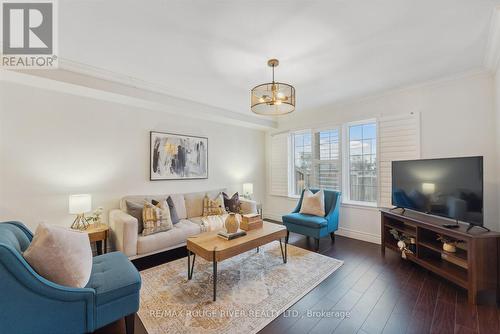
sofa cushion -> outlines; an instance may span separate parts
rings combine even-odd
[[[186,208],[185,198],[183,194],[172,194],[170,196],[174,205],[179,219],[184,219],[188,218]]]
[[[201,192],[199,193],[195,193],[185,194],[184,199],[185,197],[185,203],[187,215],[187,218],[203,216],[204,198],[206,194],[206,193]]]
[[[204,199],[205,195],[212,199],[219,195],[223,191],[219,190],[215,190],[213,191],[201,192],[185,194],[184,196],[185,200],[186,216],[187,219],[194,217],[198,217],[203,215],[203,211]]]
[[[29,247],[23,254],[24,258],[37,273],[48,280],[61,285],[78,288],[84,287],[88,282],[91,274],[92,264],[92,252],[89,241],[88,234],[62,227],[40,223],[36,230],[35,235]]]
[[[167,231],[146,236],[139,236],[137,242],[137,254],[139,255],[170,248],[184,244],[186,241],[187,237],[194,235],[199,234],[201,230],[200,225],[197,224],[183,218],[179,223],[175,224],[173,228]]]
[[[143,229],[143,210],[144,206],[143,204],[130,201],[126,200],[127,213],[138,220],[138,234],[142,233]],[[145,203],[147,202],[142,202]]]
[[[282,218],[285,225],[289,223],[308,227],[313,228],[321,228],[327,226],[327,222],[326,218],[322,217],[305,214],[297,213],[293,213],[283,216]]]
[[[122,252],[114,252],[94,257],[90,279],[86,287],[96,290],[96,304],[101,305],[118,299],[125,296],[139,292],[141,284],[141,277],[134,265],[128,259]]]

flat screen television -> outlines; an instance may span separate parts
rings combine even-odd
[[[468,157],[396,161],[392,161],[392,204],[397,207],[445,217],[479,226],[483,226],[483,157]]]

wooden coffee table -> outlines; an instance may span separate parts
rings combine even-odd
[[[187,238],[188,262],[188,280],[192,278],[196,256],[197,255],[208,261],[213,262],[213,300],[216,301],[217,271],[217,263],[224,260],[254,249],[271,242],[275,240],[279,240],[283,262],[287,263],[287,246],[288,240],[286,227],[282,225],[267,222],[263,222],[263,227],[258,229],[247,231],[247,235],[231,240],[225,240],[217,236],[218,231],[208,232],[203,233]],[[283,250],[282,238],[285,238],[285,245]],[[191,264],[191,253],[193,253],[193,259]]]

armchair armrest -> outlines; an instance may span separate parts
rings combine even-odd
[[[54,328],[60,333],[73,331],[90,332],[95,331],[95,290],[90,288],[74,288],[58,285],[42,277],[33,270],[20,253],[4,245],[0,245],[0,282],[2,280],[0,304],[0,332],[10,333],[17,332],[49,331],[54,332]],[[69,320],[61,322],[55,327],[53,320],[58,318]],[[21,303],[19,307],[13,307],[13,303]],[[27,317],[31,321],[22,321]],[[18,313],[22,309],[21,315]]]
[[[112,231],[112,236],[116,249],[122,252],[129,257],[137,255],[138,224],[138,220],[134,217],[119,209],[115,209],[110,211],[109,217],[110,227]]]
[[[240,207],[243,215],[244,214],[248,214],[257,213],[257,205],[256,201],[240,197],[240,202],[241,206]]]
[[[338,225],[340,208],[340,201],[341,195],[338,191],[336,194],[335,205],[332,205],[332,206],[329,211],[325,217],[327,219],[328,223],[328,229],[330,232],[338,229]]]
[[[299,213],[301,208],[304,194],[305,189],[304,188],[301,192],[299,199],[296,206],[293,210],[292,213]]]

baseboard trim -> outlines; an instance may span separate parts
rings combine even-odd
[[[358,231],[346,228],[339,227],[338,231],[334,233],[338,234],[339,235],[359,240],[377,244],[381,244],[381,236],[379,235],[374,234],[361,231]]]
[[[350,238],[368,242],[377,244],[381,244],[381,236],[376,234],[364,232],[362,231],[354,230],[347,228],[339,227],[338,231],[334,232],[338,235],[348,237]],[[282,222],[282,216],[280,215],[269,213],[264,213],[264,219],[268,219],[273,220],[278,222]]]

